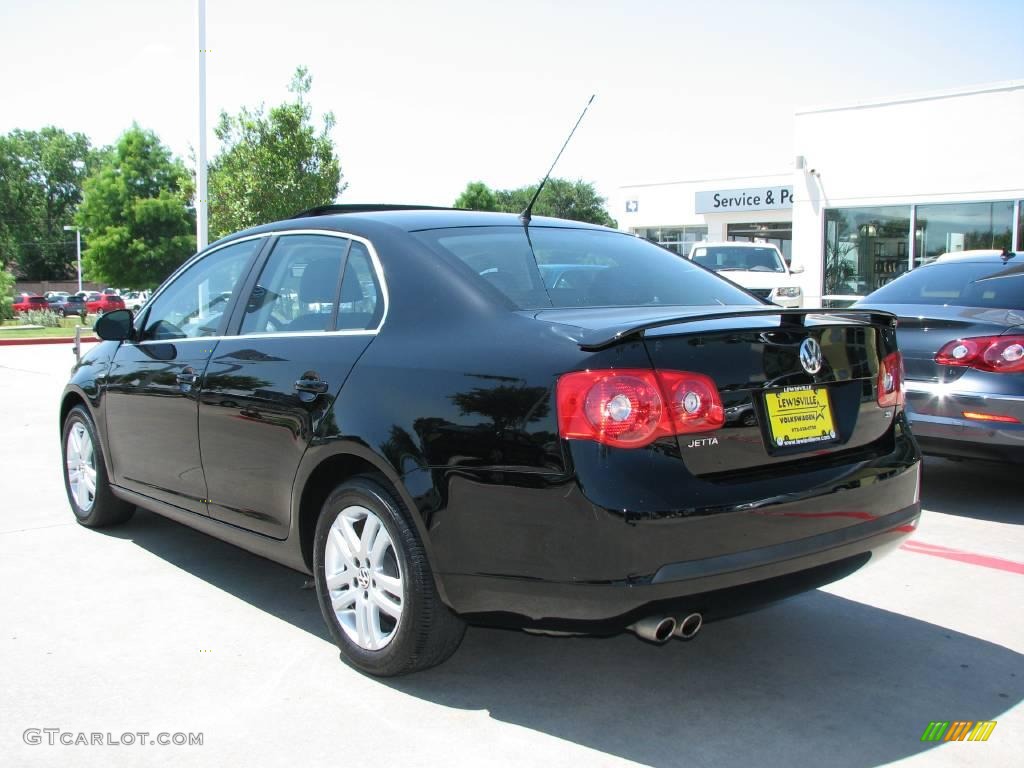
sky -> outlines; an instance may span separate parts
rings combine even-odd
[[[590,95],[597,96],[554,175],[592,182],[606,198],[628,184],[786,172],[793,163],[793,113],[800,108],[856,102],[1024,78],[1024,1],[735,1],[551,0],[322,1],[207,0],[208,124],[212,127],[220,110],[282,102],[296,65],[307,65],[314,79],[309,100],[317,117],[329,109],[338,119],[333,134],[347,187],[340,201],[450,205],[470,180],[502,188],[535,183],[544,174]],[[134,121],[154,131],[183,159],[197,143],[196,0],[0,0],[0,133],[49,125],[86,133],[96,145],[111,143]],[[209,152],[217,151],[211,129]]]

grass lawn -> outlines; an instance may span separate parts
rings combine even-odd
[[[4,321],[0,327],[0,339],[43,338],[51,338],[60,337],[73,338],[75,333],[75,326],[81,324],[80,318],[76,317],[62,318],[62,326],[57,328],[37,328],[20,330],[21,326],[15,321]],[[82,327],[82,337],[93,336],[92,328],[95,318],[90,317],[90,321]]]

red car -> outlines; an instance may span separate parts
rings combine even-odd
[[[120,296],[112,294],[101,294],[94,299],[92,298],[88,299],[86,304],[88,312],[100,315],[116,309],[125,309],[125,304],[123,300]]]
[[[27,312],[31,310],[45,310],[49,309],[49,304],[46,297],[23,293],[15,297],[12,309],[16,312]]]

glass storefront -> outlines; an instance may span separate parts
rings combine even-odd
[[[883,206],[865,208],[828,209],[825,216],[824,269],[824,296],[863,296],[889,282],[907,270],[909,266],[908,254],[911,206]]]
[[[1024,200],[1018,201],[1018,213],[1017,232],[1016,247],[1018,251],[1024,250]]]
[[[727,239],[731,241],[750,242],[763,242],[772,244],[778,247],[787,263],[791,263],[792,243],[792,222],[768,222],[727,224]]]
[[[638,228],[631,229],[634,234],[657,243],[684,256],[688,255],[693,243],[707,240],[708,226],[676,226],[674,227],[660,227]]]
[[[943,253],[977,249],[999,249],[1012,247],[1014,222],[1014,201],[983,202],[825,209],[823,303],[827,306],[844,305],[854,297],[866,295],[912,268],[932,261]],[[1019,248],[1024,246],[1024,221],[1017,221]],[[914,223],[914,240],[910,241],[911,219]]]
[[[977,249],[999,249],[1011,247],[1014,205],[1012,201],[1001,202],[967,203],[920,205],[916,207],[916,244],[914,258],[914,267],[932,261],[943,253]]]

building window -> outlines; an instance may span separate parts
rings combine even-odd
[[[1017,250],[1024,250],[1024,200],[1022,200],[1017,202],[1018,210],[1017,233],[1016,246]]]
[[[792,222],[762,222],[758,223],[747,223],[727,224],[727,237],[729,241],[750,242],[763,242],[775,245],[781,252],[788,265],[791,261],[792,245]]]
[[[882,207],[827,209],[825,214],[824,281],[823,296],[863,296],[894,279],[909,268],[908,245],[910,230],[910,206],[886,206]]]
[[[977,249],[997,249],[1010,248],[1012,240],[1013,218],[1013,201],[1002,202],[966,203],[922,205],[916,207],[916,244],[914,258],[914,267],[932,261],[943,253]]]
[[[684,256],[688,255],[693,243],[707,240],[708,226],[677,226],[675,227],[658,227],[636,228],[632,229],[633,234],[656,243]]]

